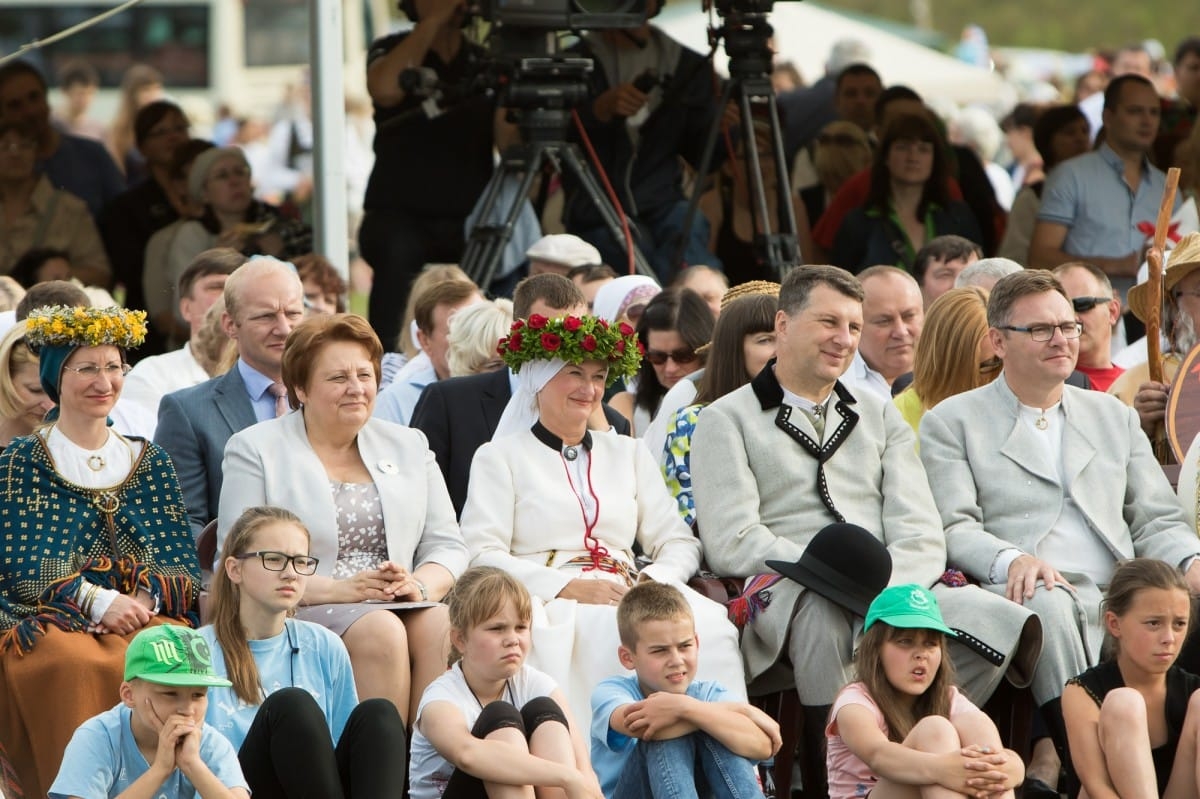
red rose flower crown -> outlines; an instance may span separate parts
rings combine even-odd
[[[496,351],[514,372],[518,372],[525,363],[535,360],[560,359],[568,363],[578,364],[587,361],[606,362],[609,368],[607,382],[610,386],[619,378],[628,378],[636,374],[643,354],[643,349],[633,328],[625,322],[613,327],[605,320],[592,316],[568,316],[552,319],[534,313],[528,320],[517,319],[513,323],[508,336],[500,340]]]

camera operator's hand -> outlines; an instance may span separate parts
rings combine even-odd
[[[593,113],[599,121],[606,123],[611,121],[615,117],[628,117],[637,113],[647,103],[648,95],[639,90],[631,83],[623,83],[602,93],[593,103]]]

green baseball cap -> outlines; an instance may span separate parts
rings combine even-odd
[[[864,631],[868,629],[877,621],[881,621],[893,627],[912,629],[927,629],[939,631],[953,637],[957,637],[956,633],[946,625],[943,619],[935,596],[929,591],[919,585],[910,583],[886,588],[871,603],[865,618]]]
[[[176,625],[159,625],[141,631],[131,641],[126,652],[124,680],[141,679],[148,682],[164,685],[188,687],[230,687],[233,683],[214,674],[209,644],[201,634],[192,629]]]

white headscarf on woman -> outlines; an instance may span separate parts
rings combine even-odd
[[[564,360],[556,358],[548,360],[532,360],[522,365],[521,370],[517,375],[517,388],[507,404],[492,439],[497,439],[505,435],[529,430],[538,419],[537,395],[545,386],[567,364]]]
[[[598,291],[593,302],[593,311],[596,316],[614,324],[625,312],[635,298],[644,304],[662,290],[659,284],[651,278],[643,275],[626,275],[604,284]]]

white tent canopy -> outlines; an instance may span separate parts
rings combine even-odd
[[[997,74],[971,65],[863,22],[807,2],[776,2],[768,19],[775,30],[774,39],[778,60],[792,61],[810,84],[825,74],[825,62],[834,43],[843,39],[856,39],[864,43],[871,52],[870,64],[879,72],[885,85],[906,84],[918,92],[929,102],[940,105],[948,100],[962,105],[977,104],[1005,110],[1016,102],[1016,91]],[[705,54],[709,49],[706,30],[708,16],[696,3],[669,5],[654,22],[656,26],[689,48]],[[727,59],[722,45],[715,58],[716,70],[727,75]]]

